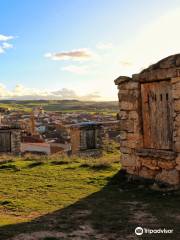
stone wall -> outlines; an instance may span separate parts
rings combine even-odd
[[[71,136],[71,148],[72,154],[76,154],[74,155],[78,154],[80,147],[80,130],[77,128],[71,128],[70,134]]]
[[[119,107],[120,129],[120,145],[122,169],[125,169],[128,174],[138,176],[149,179],[153,179],[154,181],[180,186],[180,69],[180,54],[174,55],[162,60],[139,73],[132,76],[132,78],[123,76],[116,79],[115,82],[118,88]],[[141,84],[145,83],[166,81],[170,81],[172,88],[172,111],[173,143],[173,148],[168,150],[149,148],[150,149],[144,148],[143,118],[142,107]]]
[[[11,130],[11,152],[15,154],[18,154],[22,151],[20,150],[21,144],[21,134],[20,130],[18,130],[14,129],[16,130]]]

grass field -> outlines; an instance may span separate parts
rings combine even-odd
[[[33,108],[41,106],[43,107],[45,111],[49,111],[68,112],[83,112],[94,113],[98,112],[106,114],[116,114],[118,111],[118,103],[114,101],[104,102],[88,102],[86,101],[68,100],[26,100],[22,101],[14,100],[1,100],[0,103],[0,108],[8,108],[14,110],[19,110],[27,112],[32,111]]]
[[[119,168],[119,164],[115,163],[110,167],[107,162],[102,162],[103,171],[97,171],[96,168],[98,169],[97,162],[96,164],[92,158],[92,162],[86,161],[78,158],[74,160],[62,157],[58,160],[55,156],[50,160],[46,157],[39,157],[34,156],[35,160],[34,161],[32,156],[22,159],[17,159],[0,165],[0,177],[1,181],[0,190],[0,206],[1,208],[0,225],[22,221],[29,219],[33,214],[33,217],[59,209],[63,208],[90,194],[100,190],[101,186],[104,186],[107,182],[107,178],[112,176]],[[94,162],[94,165],[90,165]]]
[[[163,193],[159,192],[155,192],[142,186],[126,184],[120,180],[118,173],[120,169],[119,158],[119,154],[115,153],[109,153],[98,159],[93,159],[67,158],[62,156],[40,157],[30,155],[23,158],[12,159],[6,156],[0,165],[0,239],[3,240],[13,237],[14,240],[50,240],[79,239],[92,240],[97,239],[101,240],[132,239],[155,239],[153,238],[136,238],[134,231],[135,227],[140,226],[145,226],[151,228],[174,228],[175,234],[167,236],[161,239],[180,239],[180,192]]]

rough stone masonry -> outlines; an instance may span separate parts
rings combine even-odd
[[[176,54],[163,59],[157,63],[152,65],[138,74],[135,74],[131,77],[121,76],[114,81],[118,88],[120,129],[120,141],[121,161],[122,167],[128,174],[138,176],[147,179],[152,179],[156,182],[164,183],[173,186],[180,187],[180,54]]]

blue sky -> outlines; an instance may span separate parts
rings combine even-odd
[[[85,100],[89,99],[96,100],[112,100],[116,99],[117,93],[113,80],[120,75],[130,75],[167,55],[180,52],[180,34],[178,33],[180,18],[180,1],[172,0],[135,0],[24,0],[0,0],[0,98],[38,99],[47,98],[53,99],[74,98]]]

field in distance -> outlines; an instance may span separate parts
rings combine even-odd
[[[114,101],[100,102],[71,100],[1,100],[0,103],[0,108],[8,108],[12,110],[21,110],[29,112],[30,111],[34,108],[37,107],[41,106],[43,107],[45,111],[49,111],[70,112],[81,112],[98,113],[96,112],[105,113],[116,114],[118,111],[118,102]]]

